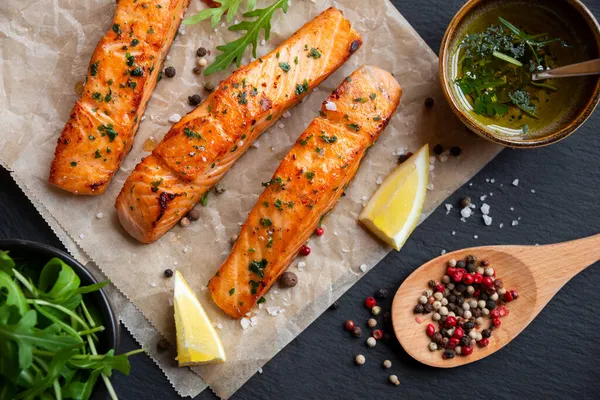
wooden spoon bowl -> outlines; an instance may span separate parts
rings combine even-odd
[[[402,284],[395,295],[392,306],[392,320],[395,333],[400,343],[410,356],[427,365],[443,368],[451,368],[477,361],[499,350],[521,333],[565,283],[578,273],[600,259],[600,234],[587,238],[563,243],[541,246],[488,246],[463,249],[438,257],[426,263],[413,272]],[[443,360],[441,351],[429,351],[428,346],[431,341],[425,332],[427,325],[432,322],[438,331],[438,323],[432,321],[432,315],[418,315],[413,313],[417,300],[428,287],[427,282],[432,279],[439,281],[446,271],[448,260],[453,259],[463,259],[470,254],[474,255],[480,260],[487,260],[496,271],[497,277],[503,281],[503,287],[509,290],[514,289],[519,293],[519,298],[505,305],[510,313],[502,319],[501,327],[494,330],[488,346],[483,348],[475,345],[473,353],[468,356],[456,355],[453,359]],[[477,331],[488,327],[492,320],[485,316],[486,324]]]

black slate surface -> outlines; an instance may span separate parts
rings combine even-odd
[[[569,282],[525,331],[509,345],[491,357],[458,369],[438,370],[414,362],[394,340],[367,350],[363,340],[351,339],[341,327],[346,318],[356,319],[364,328],[369,315],[362,305],[364,299],[379,288],[388,288],[392,293],[415,267],[446,250],[488,244],[543,244],[591,235],[600,231],[600,203],[598,199],[600,179],[600,113],[595,113],[582,129],[561,143],[547,148],[523,151],[505,150],[472,180],[473,186],[465,185],[446,201],[456,205],[462,196],[472,196],[479,205],[479,195],[494,193],[485,201],[490,204],[494,225],[486,228],[478,215],[462,224],[455,208],[448,216],[443,206],[417,228],[400,253],[393,252],[340,299],[339,310],[326,312],[264,367],[264,373],[256,375],[233,396],[237,399],[276,398],[294,399],[333,398],[474,398],[504,399],[541,398],[596,399],[600,397],[600,320],[596,311],[600,302],[600,264],[592,266]],[[5,170],[0,168],[0,238],[20,238],[39,241],[61,248],[60,243]],[[398,0],[393,2],[404,16],[436,52],[447,24],[463,2],[442,0],[416,1]],[[174,399],[178,397],[158,368],[148,357],[142,355],[132,359],[133,368],[130,376],[115,375],[113,381],[121,399]],[[122,327],[122,352],[138,347],[129,333]],[[360,368],[353,364],[354,354],[366,355],[367,363]],[[397,374],[403,384],[396,388],[387,382],[389,374]],[[600,1],[586,1],[596,16],[600,16]],[[381,366],[383,359],[390,359],[394,367],[385,371]],[[208,389],[197,398],[203,399],[216,398]],[[520,178],[519,187],[511,186],[513,178]],[[519,225],[512,227],[510,222],[519,218]],[[391,298],[384,303],[384,309],[390,308]]]

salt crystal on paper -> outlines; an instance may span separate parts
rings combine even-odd
[[[365,264],[361,264],[360,267],[360,269],[364,274],[367,270],[367,265]]]
[[[490,226],[492,223],[492,217],[491,217],[487,215],[483,215],[482,217],[484,222],[486,226]]]
[[[280,307],[276,306],[271,307],[267,306],[267,310],[268,314],[272,316],[276,316],[285,312],[285,310]]]
[[[482,213],[482,214],[486,215],[489,214],[490,208],[490,207],[487,203],[483,203],[480,209]]]
[[[156,282],[152,282],[151,281],[150,286],[155,287],[157,286]]]
[[[337,111],[337,107],[335,103],[328,101],[325,104],[325,106],[326,110],[331,111]]]
[[[490,183],[495,183],[495,179],[492,178],[490,181]]]
[[[468,218],[470,217],[472,213],[471,208],[467,207],[466,207],[462,209],[461,209],[460,213],[463,218]]]
[[[427,190],[431,190],[430,191],[434,190],[434,185],[431,183],[430,182],[427,186]]]
[[[381,185],[383,181],[383,179],[381,176],[377,178],[376,183],[377,185]]]
[[[178,261],[174,261],[173,264],[175,266],[179,265],[178,264]]]
[[[260,374],[264,373],[263,372],[263,369],[262,368],[258,368],[257,372]]]
[[[510,211],[514,211],[514,207],[510,207]]]
[[[303,271],[303,269],[306,265],[306,263],[304,262],[298,262],[297,267],[298,271]]]
[[[491,181],[489,180],[491,179],[487,178],[484,180],[489,183]]]
[[[266,40],[264,39],[262,39],[260,43],[261,46],[265,46],[266,44]]]
[[[180,114],[174,113],[174,114],[170,116],[168,120],[169,122],[176,123],[180,121],[182,117],[181,116]]]
[[[519,179],[514,179],[512,183],[513,186],[518,186],[519,184]]]
[[[282,129],[286,126],[282,123],[279,123],[278,126],[278,128]]]
[[[220,322],[218,325],[217,323],[217,328],[220,329],[224,328],[223,327],[223,326]]]
[[[252,143],[251,146],[251,147],[255,148],[259,148],[260,146],[259,142],[257,141],[256,141]]]
[[[256,326],[258,321],[258,318],[255,316],[251,317],[250,320],[251,326]]]
[[[287,118],[286,119],[290,117],[291,115],[292,114],[288,111],[286,111],[282,114],[283,118]]]
[[[477,207],[474,203],[470,203],[469,207],[472,209],[476,209]]]
[[[96,214],[96,218],[99,219],[101,219],[103,217],[103,213],[101,212],[100,212]]]
[[[348,249],[344,249],[346,248],[342,249],[342,252],[344,253],[348,253],[351,251]]]
[[[190,250],[186,247],[184,247],[183,250],[184,253],[186,253]]]
[[[85,236],[83,233],[79,235],[80,240],[81,239],[84,239],[85,237]]]
[[[247,329],[250,325],[250,321],[249,319],[244,317],[240,321],[241,326],[243,330]]]

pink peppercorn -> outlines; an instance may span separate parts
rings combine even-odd
[[[486,276],[482,278],[481,283],[484,287],[489,288],[493,286],[493,281],[492,277],[488,276]]]
[[[464,274],[462,280],[463,283],[467,285],[471,285],[474,281],[474,279],[473,275],[469,274]]]
[[[493,325],[497,328],[499,328],[500,327],[502,322],[501,321],[499,318],[493,318],[492,323],[493,321]]]
[[[452,267],[448,266],[450,267],[447,267],[447,275],[451,276],[456,272],[457,268]]]
[[[480,294],[481,293],[480,289],[476,289],[473,294],[474,295],[472,296],[477,298]]]
[[[428,324],[426,328],[426,334],[430,337],[432,337],[433,336],[435,332],[435,328],[434,325],[430,324]]]
[[[462,346],[461,350],[461,354],[465,356],[471,355],[473,351],[473,347],[471,346]]]
[[[372,331],[372,337],[376,339],[377,340],[381,340],[383,337],[383,331],[381,329],[377,329]]]
[[[376,306],[376,301],[374,297],[369,297],[365,299],[365,306],[369,309],[374,308],[372,307]]]
[[[511,291],[506,291],[504,294],[503,298],[504,302],[511,302],[513,299],[513,295],[512,297]]]
[[[474,281],[472,281],[476,284],[477,284],[481,283],[483,278],[482,274],[478,273],[476,273],[473,275]]]
[[[453,275],[452,276],[452,280],[456,283],[461,282],[463,277],[464,272],[461,272],[465,270],[460,269],[456,271],[455,271]]]
[[[463,337],[464,335],[464,331],[461,327],[457,327],[454,332],[452,336],[455,338],[459,339]]]
[[[452,316],[448,316],[446,319],[445,324],[447,327],[451,327],[456,326],[457,322],[456,318]]]
[[[442,292],[443,294],[444,290],[444,285],[440,284],[436,284],[435,287],[435,292]]]
[[[490,313],[490,317],[493,318],[499,318],[500,316],[500,309],[498,308],[494,308]]]
[[[354,321],[350,320],[347,320],[344,326],[346,330],[351,331],[354,329],[355,325]]]
[[[513,299],[517,299],[519,296],[516,290],[511,290],[510,292],[513,298]]]
[[[477,342],[480,347],[485,347],[489,345],[489,340],[488,338],[485,338],[481,339],[481,340]]]
[[[448,348],[449,348],[453,349],[459,345],[460,341],[459,339],[452,337],[454,338],[450,338],[448,342]]]
[[[308,256],[311,252],[311,250],[309,246],[303,245],[300,249],[300,255],[304,256]]]
[[[318,236],[322,236],[324,233],[324,229],[325,228],[319,227],[315,229],[315,234]]]

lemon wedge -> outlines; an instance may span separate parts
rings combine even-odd
[[[359,216],[359,220],[378,237],[397,250],[401,248],[416,226],[425,200],[428,182],[429,162],[429,156],[428,145],[424,145],[420,150],[399,166],[389,175],[371,198]]]
[[[224,362],[226,358],[222,344],[205,311],[196,296],[179,271],[176,270],[174,286],[174,312],[176,329],[178,360],[179,366],[199,365],[216,362]]]

